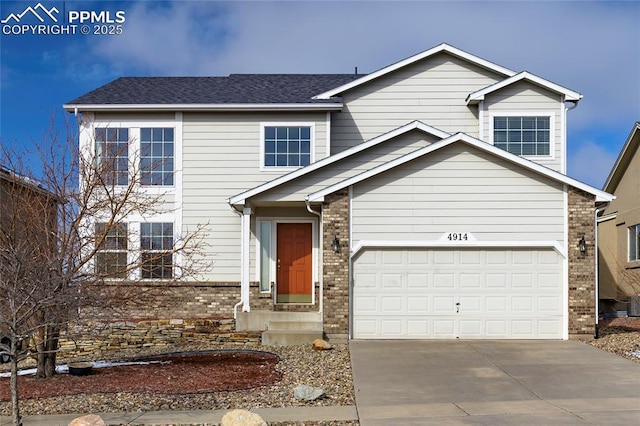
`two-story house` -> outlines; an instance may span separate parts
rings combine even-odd
[[[326,335],[356,338],[533,338],[566,339],[571,334],[592,334],[596,317],[594,229],[594,209],[610,201],[613,196],[566,176],[566,112],[575,107],[583,95],[527,72],[515,72],[444,43],[367,75],[231,75],[227,77],[159,78],[120,78],[68,103],[64,108],[81,119],[80,145],[101,151],[116,146],[124,184],[132,172],[142,173],[142,185],[165,196],[166,211],[159,216],[131,218],[122,236],[135,235],[122,250],[160,250],[181,232],[206,222],[207,240],[213,268],[199,279],[173,286],[165,301],[136,314],[154,317],[237,317],[237,327],[266,329],[287,317],[319,322]],[[159,270],[171,275],[173,258]],[[153,247],[139,245],[141,240],[159,242]],[[161,272],[147,278],[164,279]]]

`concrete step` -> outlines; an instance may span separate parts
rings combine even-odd
[[[287,330],[310,331],[323,331],[323,323],[319,321],[269,321],[268,326],[268,330],[274,331],[275,330]]]
[[[323,332],[315,330],[267,330],[262,333],[262,344],[268,346],[284,346],[297,345],[310,344],[316,339],[321,339],[323,336]]]
[[[245,312],[239,312],[236,319],[236,331],[262,331],[267,330],[270,322],[278,321],[289,322],[293,321],[312,322],[322,322],[322,313],[318,312],[293,312],[269,311],[255,310],[257,311]]]

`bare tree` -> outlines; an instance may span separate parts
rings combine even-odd
[[[126,168],[122,166],[123,156],[113,150],[128,149],[132,143],[129,139],[123,144],[94,143],[80,150],[75,135],[68,131],[66,139],[60,139],[52,129],[45,142],[37,146],[41,172],[36,178],[21,154],[2,147],[0,164],[4,166],[2,177],[0,228],[0,301],[0,334],[5,337],[0,344],[0,350],[11,363],[11,381],[14,425],[22,424],[19,408],[17,373],[19,362],[29,356],[35,357],[38,378],[50,377],[54,374],[60,334],[72,322],[89,320],[95,315],[103,317],[123,312],[143,296],[146,300],[161,292],[177,280],[195,276],[208,266],[201,255],[203,227],[186,232],[163,223],[153,237],[138,235],[138,250],[133,251],[129,245],[131,238],[127,228],[132,216],[142,221],[147,217],[166,212],[163,194],[156,191],[151,194],[141,184],[140,162],[133,155],[125,156]],[[136,285],[136,282],[154,282],[154,286]],[[144,224],[150,230],[158,224]]]

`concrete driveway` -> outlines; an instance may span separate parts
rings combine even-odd
[[[440,426],[453,425],[629,425],[640,424],[640,364],[607,353],[584,343],[571,341],[369,341],[355,340],[350,342],[350,348],[358,413],[361,426],[384,425],[413,425],[436,424]]]

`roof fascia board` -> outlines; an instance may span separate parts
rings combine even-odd
[[[508,77],[515,75],[515,71],[506,68],[476,56],[444,43],[437,46],[380,69],[359,79],[353,81],[333,89],[314,96],[313,99],[328,99],[352,88],[360,85],[382,76],[423,59],[441,52],[445,52],[453,55],[484,68],[498,73]]]
[[[529,81],[537,85],[547,89],[564,95],[566,101],[578,101],[583,98],[583,95],[579,93],[559,85],[537,76],[524,71],[499,82],[493,84],[473,93],[469,94],[466,100],[467,104],[480,102],[484,100],[486,95],[493,92],[522,80]]]
[[[344,107],[342,103],[295,103],[291,104],[66,104],[62,106],[67,112],[82,111],[236,111],[240,110],[247,111],[278,111],[295,110],[318,111],[327,111],[340,110]]]
[[[329,165],[344,158],[348,157],[400,135],[415,129],[418,129],[424,132],[443,139],[451,136],[450,134],[418,121],[413,121],[361,144],[355,146],[339,153],[325,158],[300,169],[294,171],[254,188],[229,198],[227,202],[232,205],[240,204],[244,204],[246,199],[285,183],[318,169]]]
[[[306,197],[308,202],[316,201],[327,195],[344,188],[355,184],[381,173],[425,155],[443,148],[457,142],[462,142],[499,157],[505,160],[516,164],[549,178],[557,181],[577,188],[596,196],[596,202],[607,202],[615,199],[612,195],[583,183],[560,173],[523,158],[510,153],[487,143],[471,137],[463,133],[456,133],[450,137],[390,161],[379,166],[311,194]]]
[[[632,155],[631,151],[632,151],[631,146],[633,141],[637,138],[638,142],[637,145],[640,146],[640,122],[636,122],[633,127],[606,181],[604,186],[604,190],[611,193],[615,191],[620,180],[623,170],[618,170],[626,159],[628,155]]]

